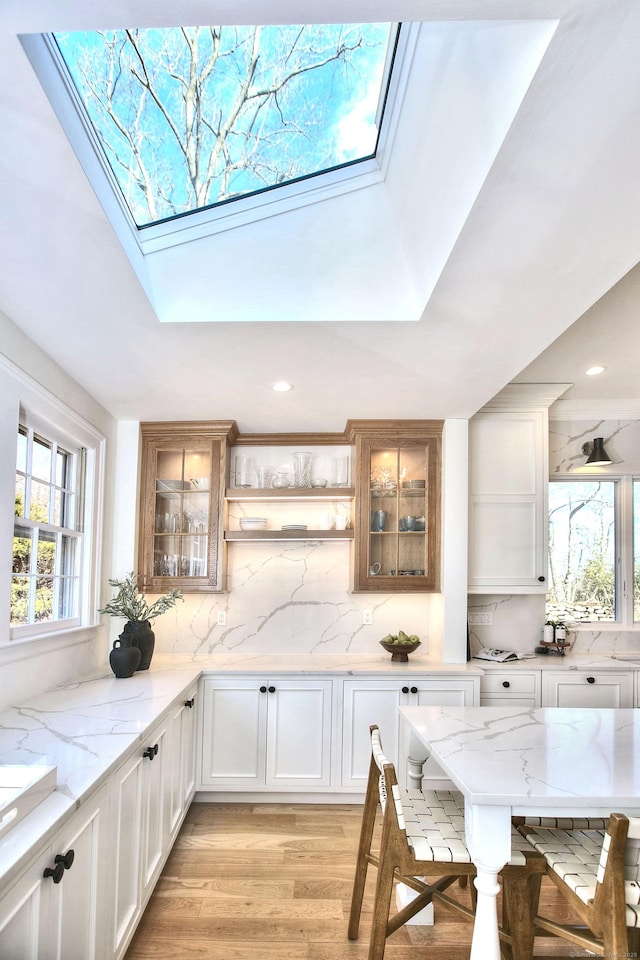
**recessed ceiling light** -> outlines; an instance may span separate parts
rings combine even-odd
[[[272,384],[272,389],[277,392],[287,392],[293,390],[293,385],[286,381],[278,381]]]
[[[598,375],[604,372],[606,368],[603,366],[598,365],[594,365],[586,370],[585,374],[589,376],[593,376]]]

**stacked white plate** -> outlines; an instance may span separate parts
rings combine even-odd
[[[268,522],[266,518],[250,518],[244,517],[239,520],[241,530],[246,531],[254,531],[266,529]]]

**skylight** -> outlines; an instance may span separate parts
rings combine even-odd
[[[375,157],[399,25],[395,24],[323,24],[319,25],[186,27],[53,34],[56,42],[117,185],[137,228],[144,228]]]

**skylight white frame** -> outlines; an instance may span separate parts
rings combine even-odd
[[[370,186],[384,180],[420,23],[400,23],[394,56],[393,45],[389,44],[382,90],[391,69],[384,109],[384,121],[380,129],[375,156],[273,188],[219,205],[185,214],[172,219],[140,228],[135,223],[99,140],[51,33],[22,35],[20,41],[103,208],[128,256],[141,267],[140,256],[192,241]]]

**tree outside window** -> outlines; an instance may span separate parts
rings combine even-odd
[[[549,487],[549,591],[547,597],[547,619],[556,622],[616,621],[617,616],[616,551],[616,482],[607,480],[587,481],[553,481]]]

